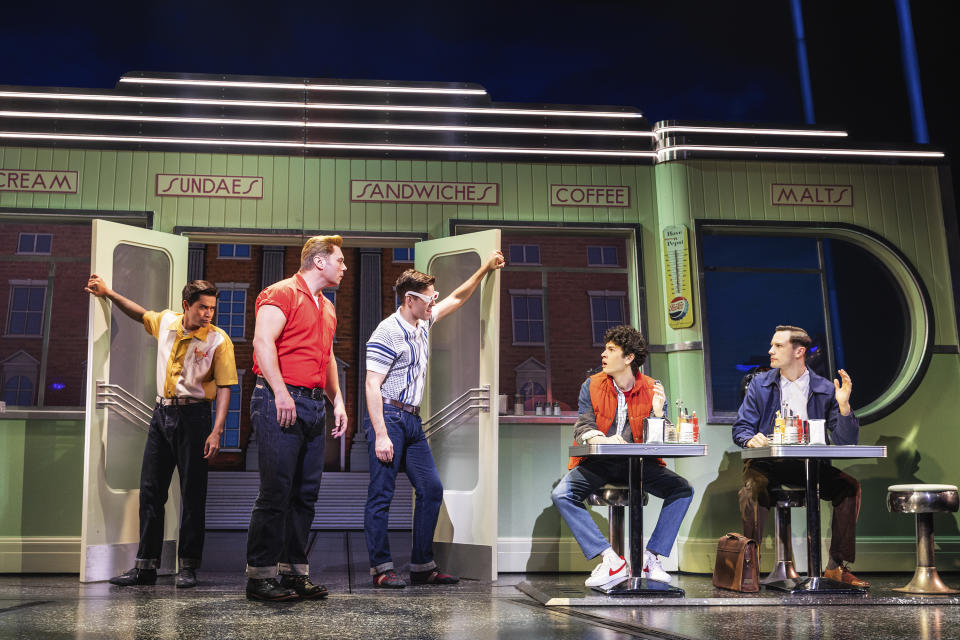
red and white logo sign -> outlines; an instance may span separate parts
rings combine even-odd
[[[782,206],[830,206],[853,207],[853,185],[778,184],[774,183],[771,187],[771,204]]]
[[[37,193],[78,193],[78,171],[0,169],[0,191],[32,192]]]
[[[550,185],[550,206],[587,207],[630,207],[630,187],[614,185],[575,185],[554,184]]]
[[[263,199],[263,177],[177,174],[157,174],[156,183],[156,195],[161,196],[226,198]]]
[[[689,301],[685,297],[679,296],[671,300],[668,306],[668,313],[670,318],[675,321],[679,321],[685,317],[689,311],[690,307]]]

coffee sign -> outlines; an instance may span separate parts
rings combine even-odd
[[[771,187],[771,204],[777,206],[830,206],[853,207],[853,185],[783,184],[773,183]]]
[[[0,191],[30,192],[39,193],[60,193],[73,194],[78,193],[78,171],[38,170],[6,169],[0,169]]]
[[[630,207],[630,187],[615,185],[575,185],[554,184],[550,185],[550,206],[585,207]]]
[[[351,202],[430,204],[453,204],[498,205],[498,184],[490,183],[368,180],[351,180]]]
[[[227,198],[256,199],[263,199],[263,177],[206,175],[176,174],[157,174],[156,181],[156,195],[161,196]]]

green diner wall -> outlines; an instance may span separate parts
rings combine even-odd
[[[666,382],[670,396],[705,415],[704,367],[694,225],[697,220],[797,223],[845,223],[871,231],[896,246],[917,271],[932,300],[936,346],[956,348],[958,340],[937,168],[933,166],[720,160],[683,160],[652,166],[322,158],[195,153],[0,147],[0,167],[7,169],[62,169],[80,172],[79,194],[0,193],[0,207],[16,210],[152,211],[154,229],[170,232],[177,227],[252,230],[424,233],[437,238],[449,234],[449,220],[615,224],[641,225],[643,287],[646,296],[645,331],[655,351],[651,356],[652,374]],[[864,485],[856,568],[863,570],[910,570],[915,556],[910,516],[885,512],[885,485],[907,480],[957,484],[954,461],[960,448],[953,423],[960,410],[960,357],[955,353],[934,353],[918,388],[897,410],[861,429],[861,444],[888,444],[888,460],[837,464],[854,469]],[[711,448],[708,458],[678,460],[675,467],[693,483],[697,495],[678,538],[681,570],[712,572],[715,541],[726,532],[740,530],[736,499],[741,461],[727,425],[703,425],[701,435]],[[491,206],[350,203],[350,179],[492,182],[500,184],[499,204]],[[674,331],[666,323],[661,229],[679,223],[690,228],[694,326]],[[263,176],[265,196],[260,200],[155,196],[155,177],[158,173]],[[854,185],[853,207],[772,206],[769,197],[771,183]],[[549,207],[549,184],[630,185],[631,201],[627,208]],[[960,569],[960,536],[955,515],[937,519],[938,563],[941,569]],[[15,490],[17,461],[12,449],[2,457],[6,496]],[[21,450],[31,450],[33,439],[49,437],[31,426],[23,432]],[[35,486],[22,474],[24,505],[33,491],[50,491],[43,482]],[[803,535],[802,517],[795,517],[794,536]],[[80,474],[82,459],[62,473]],[[824,511],[824,533],[829,534],[829,508]],[[64,506],[80,497],[57,495]],[[48,529],[75,525],[68,518]],[[662,346],[684,344],[680,351]]]

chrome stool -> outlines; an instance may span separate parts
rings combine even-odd
[[[609,526],[609,539],[614,552],[623,557],[625,548],[625,508],[629,503],[629,487],[625,485],[606,484],[596,491],[587,496],[587,503],[596,506],[609,506],[608,522]]]
[[[791,579],[796,580],[800,577],[795,569],[792,546],[791,523],[791,508],[805,506],[805,492],[804,488],[780,487],[769,492],[771,500],[775,507],[775,522],[774,543],[776,555],[776,564],[769,574],[761,580],[760,584],[766,584]]]
[[[904,587],[893,589],[901,592],[923,594],[954,594],[960,591],[948,587],[941,581],[935,565],[934,550],[933,512],[958,512],[958,490],[956,486],[935,484],[905,484],[889,486],[887,500],[889,512],[912,513],[916,515],[917,549],[917,566],[912,580]]]

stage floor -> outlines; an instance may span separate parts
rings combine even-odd
[[[208,538],[210,569],[199,572],[201,583],[196,589],[176,590],[172,577],[161,577],[155,587],[118,588],[106,583],[80,584],[76,575],[0,575],[0,638],[113,640],[131,638],[207,639],[256,638],[494,639],[619,639],[623,638],[752,640],[816,638],[844,640],[960,638],[960,607],[955,599],[903,597],[890,590],[909,581],[909,574],[864,574],[874,585],[867,597],[801,600],[767,592],[743,594],[714,590],[709,576],[680,575],[676,579],[689,598],[658,601],[585,602],[546,606],[517,589],[522,585],[528,593],[559,588],[571,598],[582,592],[585,575],[503,574],[494,582],[464,581],[453,587],[409,587],[396,591],[375,590],[370,582],[362,533],[321,533],[311,555],[313,579],[326,584],[332,593],[327,600],[269,604],[245,600],[242,565],[227,573],[219,562],[234,555],[243,543],[232,534]],[[397,533],[391,536],[400,573],[408,578],[409,534]],[[960,585],[960,574],[943,574],[949,585]]]

